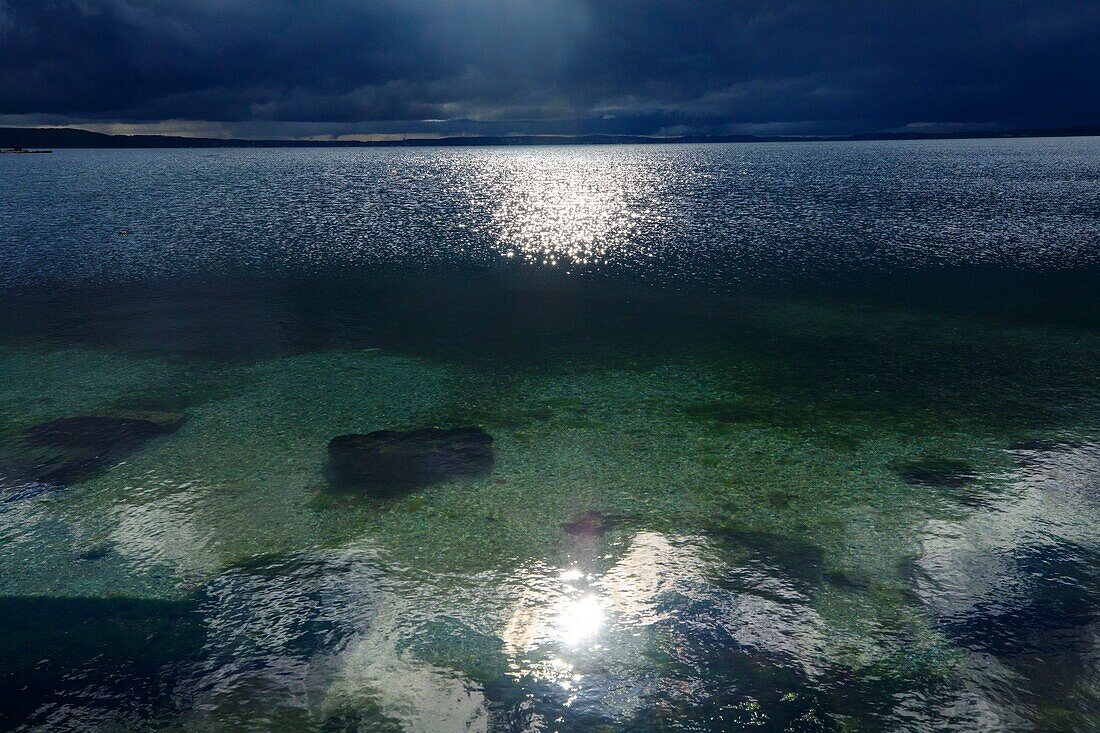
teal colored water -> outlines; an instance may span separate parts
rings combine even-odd
[[[0,723],[0,729],[222,731],[942,731],[1100,730],[1100,141],[1071,139],[916,143],[414,150],[78,151],[0,159]],[[327,446],[336,435],[477,427],[492,437],[491,462],[477,452],[481,433],[428,433],[365,456],[377,478],[408,458],[416,470],[385,486],[337,480]]]

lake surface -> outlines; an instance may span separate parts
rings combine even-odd
[[[1033,140],[487,149],[72,151],[0,158],[0,730],[69,731],[1100,731],[1100,139]],[[333,437],[385,430],[403,434],[352,458],[371,464],[349,479],[327,448]]]

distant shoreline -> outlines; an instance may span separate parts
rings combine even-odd
[[[293,148],[330,147],[353,148],[384,147],[471,147],[591,145],[650,145],[728,143],[823,142],[994,139],[1100,136],[1100,123],[1072,127],[1002,131],[980,131],[956,133],[871,133],[842,136],[758,136],[752,135],[663,137],[624,135],[581,135],[577,136],[539,135],[427,138],[373,141],[260,140],[240,139],[196,138],[160,135],[111,135],[73,128],[34,128],[0,127],[0,149],[10,153],[13,149],[52,148],[134,149],[147,148]]]

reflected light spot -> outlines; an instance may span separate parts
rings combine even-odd
[[[575,646],[597,634],[603,620],[603,610],[597,598],[591,595],[587,595],[564,606],[559,616],[557,626],[557,634],[560,641],[569,646]]]
[[[623,165],[615,156],[595,151],[528,154],[510,151],[505,155],[494,156],[483,161],[478,191],[488,187],[501,193],[493,217],[498,252],[505,258],[519,258],[529,263],[550,267],[562,265],[598,266],[610,260],[618,260],[625,250],[636,251],[636,234],[655,223],[653,212],[642,203],[657,185],[659,173],[652,165],[639,167]]]

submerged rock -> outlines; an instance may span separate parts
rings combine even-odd
[[[870,583],[865,577],[840,570],[832,570],[824,574],[824,580],[832,586],[836,588],[852,590],[864,590],[870,588]]]
[[[62,487],[85,478],[110,462],[113,457],[103,453],[89,454],[41,456],[23,460],[17,459],[0,468],[0,485],[5,489],[5,499],[10,501],[19,498],[26,498]]]
[[[791,502],[795,498],[793,494],[781,491],[772,491],[767,494],[767,500],[770,505],[778,509],[785,509],[790,506]]]
[[[725,427],[745,423],[758,422],[762,417],[758,410],[753,409],[752,405],[742,402],[710,402],[687,405],[684,409],[684,413],[690,418],[703,422],[712,424],[717,427]]]
[[[1033,439],[1013,442],[1010,446],[1010,450],[1016,452],[1065,452],[1081,446],[1082,444],[1068,441],[1048,439]]]
[[[92,415],[63,418],[33,426],[23,433],[22,441],[5,447],[4,452],[10,456],[0,466],[0,488],[6,501],[26,498],[85,479],[98,470],[120,461],[138,450],[149,440],[175,431],[183,421],[183,416],[175,413],[124,413],[116,415]]]
[[[65,476],[79,473],[79,465],[67,465],[65,460],[25,460],[16,458],[5,462],[0,467],[0,501],[7,503],[31,498],[63,486]]]
[[[988,506],[997,494],[996,484],[978,482],[979,476],[973,465],[965,461],[954,459],[932,458],[908,462],[895,467],[896,472],[903,481],[913,486],[938,490],[944,498],[966,507],[977,508]]]
[[[764,532],[727,528],[712,532],[711,536],[721,550],[723,556],[737,571],[723,582],[739,589],[746,583],[749,592],[775,592],[781,595],[789,589],[804,593],[812,590],[821,584],[824,571],[824,552],[821,547],[798,538]]]
[[[905,463],[898,466],[896,470],[899,476],[907,483],[914,485],[935,488],[957,489],[962,488],[976,479],[977,475],[972,465],[965,461],[954,459],[930,458]]]
[[[562,528],[570,535],[582,537],[594,537],[601,536],[614,527],[621,523],[621,519],[609,516],[600,511],[592,510],[587,510],[573,516],[569,522],[563,524]]]
[[[145,417],[129,417],[92,415],[58,419],[32,427],[24,433],[24,439],[28,444],[83,452],[87,454],[126,451],[135,448],[152,438],[171,432],[179,425],[179,420],[171,421],[167,419],[149,419]]]
[[[427,428],[404,432],[390,431],[377,431],[367,434],[352,434],[335,437],[328,445],[330,478],[336,487],[346,489],[359,489],[382,495],[410,490],[455,478],[485,475],[491,472],[494,460],[491,435],[476,426],[454,429]]]

